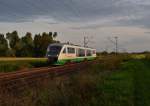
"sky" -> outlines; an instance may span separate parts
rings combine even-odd
[[[59,40],[62,42],[69,42],[80,45],[83,45],[83,40],[84,36],[88,37],[89,41],[89,46],[97,49],[97,51],[102,51],[106,50],[109,51],[113,51],[115,47],[114,44],[114,37],[117,36],[118,38],[118,46],[120,51],[123,52],[123,51],[132,52],[150,51],[150,9],[150,0],[0,0],[0,33],[5,33],[10,32],[14,30],[18,31],[20,36],[24,36],[26,32],[39,33],[52,31],[53,33],[54,31],[58,32],[58,36],[57,40]]]

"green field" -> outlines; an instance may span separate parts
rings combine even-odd
[[[0,58],[0,72],[10,72],[19,70],[23,70],[24,69],[38,67],[49,66],[48,62],[47,64],[47,59],[45,58]]]
[[[111,105],[109,106],[149,106],[150,104],[150,67],[150,61],[144,60],[133,60],[123,64],[121,70],[112,74],[108,77],[105,80],[104,84],[103,84],[101,89],[103,92],[104,93],[102,98],[101,99],[102,101],[103,99],[104,103],[103,105],[107,106]]]
[[[19,94],[22,96],[15,96],[17,95],[11,97],[10,94],[7,98],[6,94],[5,97],[1,96],[4,102],[6,97],[7,99],[5,103],[3,104],[11,106],[15,104],[25,106],[150,106],[150,59],[148,58],[136,58],[136,59],[124,57],[125,56],[106,56],[104,59],[104,57],[100,59],[97,63],[89,67],[87,70],[67,76],[48,80],[39,82],[39,86],[38,84],[35,88],[28,88],[23,94]],[[12,101],[8,102],[8,98]]]
[[[36,60],[38,61],[39,60],[46,60],[48,58],[32,58],[28,57],[30,58],[24,57],[26,58],[22,58],[8,57],[0,57],[0,62],[5,61],[22,61],[27,60],[25,61],[33,60],[37,61]]]

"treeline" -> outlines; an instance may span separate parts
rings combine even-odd
[[[55,40],[55,39],[57,36],[57,32],[50,32],[48,33],[44,32],[41,34],[35,34],[33,39],[32,37],[32,33],[28,32],[24,35],[26,36],[21,37],[19,36],[17,31],[10,32],[8,32],[5,36],[4,34],[0,34],[0,57],[7,57],[5,56],[11,57],[9,56],[14,57],[43,57],[45,56],[48,45],[51,43],[60,42]]]

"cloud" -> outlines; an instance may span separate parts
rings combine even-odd
[[[149,25],[144,25],[148,23],[143,22],[143,19],[148,19],[150,16],[150,11],[149,13],[150,6],[150,2],[147,0],[97,0],[48,0],[7,0],[3,1],[0,1],[0,12],[1,16],[0,17],[0,21],[14,21],[12,22],[19,21],[31,21],[39,17],[40,16],[47,17],[48,19],[52,19],[57,21],[66,22],[85,22],[98,20],[102,20],[108,17],[110,21],[112,16],[112,18],[123,17],[129,17],[128,20],[115,21],[114,22],[122,24],[125,23],[131,24],[138,23],[149,27]],[[136,20],[130,19],[130,18],[134,16],[134,17],[145,16],[139,20]]]
[[[150,34],[150,31],[146,31],[148,32],[143,32],[146,34]]]
[[[86,35],[95,35],[96,39],[96,48],[100,49],[106,47],[106,43],[102,41],[109,35],[118,35],[120,39],[125,40],[130,43],[124,43],[130,50],[143,50],[147,48],[149,49],[149,41],[146,39],[150,39],[147,35],[149,35],[150,23],[149,21],[150,17],[150,0],[0,0],[0,32],[5,32],[14,30],[18,30],[22,33],[23,32],[29,31],[37,33],[44,31],[50,31],[48,30],[56,31],[60,32],[60,39],[66,41],[73,41],[77,40],[82,39],[84,35],[83,32],[86,32]],[[140,42],[140,48],[139,44]],[[131,38],[132,35],[132,40]]]

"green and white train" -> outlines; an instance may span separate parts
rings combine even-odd
[[[96,51],[95,49],[83,47],[69,44],[55,43],[54,44],[50,44],[47,49],[47,53],[46,55],[48,59],[49,62],[54,64],[55,65],[63,65],[69,62],[79,62],[87,60],[94,60],[96,57]]]

